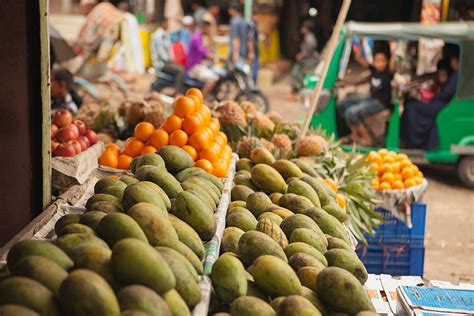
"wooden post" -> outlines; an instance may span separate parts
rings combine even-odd
[[[50,80],[50,47],[48,21],[48,0],[39,0],[40,28],[40,38],[41,60],[41,84],[40,82],[41,94],[42,122],[42,177],[43,181],[42,202],[43,210],[51,203],[51,142],[50,133],[51,129]]]
[[[328,48],[323,56],[324,66],[317,84],[315,88],[314,97],[311,105],[308,112],[301,132],[298,140],[302,139],[306,135],[313,115],[317,109],[318,102],[323,86],[325,80],[331,63],[332,58],[336,49],[340,36],[341,31],[345,21],[351,4],[351,0],[344,0],[342,5],[335,25],[330,39],[328,43]]]

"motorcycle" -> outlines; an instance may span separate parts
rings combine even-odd
[[[206,99],[210,102],[216,101],[219,102],[229,100],[234,100],[238,102],[247,101],[253,102],[259,111],[266,112],[269,110],[269,103],[266,97],[256,86],[252,78],[250,65],[240,60],[236,65],[226,61],[223,67],[215,65],[211,68],[220,76],[218,80]],[[151,89],[169,96],[173,96],[178,93],[174,90],[174,76],[161,72],[156,73],[157,80],[152,84]],[[186,90],[192,87],[196,87],[202,89],[205,83],[202,82],[185,75],[183,89],[179,92],[184,94]]]

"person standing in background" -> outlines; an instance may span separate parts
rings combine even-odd
[[[257,26],[253,18],[248,24],[248,59],[251,63],[252,77],[255,83],[257,82],[258,73],[259,69],[259,46],[258,33]]]
[[[193,2],[191,5],[191,7],[193,12],[193,16],[195,23],[199,28],[204,20],[204,16],[207,12],[206,8],[205,8],[198,2]]]
[[[160,71],[174,76],[175,80],[175,89],[176,93],[180,93],[182,89],[185,71],[182,66],[173,61],[172,54],[170,36],[168,30],[168,20],[164,18],[155,32],[151,36],[150,48],[153,66],[156,72]],[[153,89],[154,84],[152,84]]]
[[[248,27],[244,20],[242,16],[242,9],[240,3],[234,1],[229,7],[228,12],[231,17],[230,22],[230,40],[229,44],[230,58],[234,65],[241,59],[246,59],[248,54],[248,40],[249,36]]]
[[[189,46],[191,38],[192,33],[195,26],[194,19],[192,16],[184,16],[182,19],[182,24],[183,26],[179,33],[179,40],[183,43],[186,53],[187,55],[189,51]]]
[[[220,11],[220,7],[216,1],[209,3],[207,11],[203,18],[204,22],[208,22],[210,25],[210,30],[209,35],[203,38],[205,46],[209,48],[211,55],[214,56],[214,62],[217,62],[217,48],[215,38],[217,35],[217,26],[218,16]]]
[[[303,36],[303,40],[301,44],[299,53],[296,56],[296,61],[292,68],[291,73],[291,83],[292,89],[291,93],[289,97],[290,100],[295,100],[298,98],[298,94],[302,86],[305,74],[310,71],[316,66],[319,59],[317,51],[317,41],[312,29],[314,24],[309,20],[303,22],[301,29],[301,33]]]

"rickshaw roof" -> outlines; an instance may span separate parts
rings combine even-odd
[[[409,22],[399,23],[367,23],[353,22],[351,21],[346,24],[345,30],[347,36],[356,37],[372,37],[378,39],[418,40],[420,38],[436,38],[448,42],[457,42],[474,41],[474,22],[447,22],[436,24],[425,24]]]
[[[403,40],[416,41],[421,38],[436,39],[444,40],[443,41],[460,45],[461,49],[461,64],[456,97],[462,99],[474,99],[474,57],[474,22],[447,22],[436,24],[426,24],[407,22],[409,23],[370,23],[348,22],[345,26],[344,32],[347,37],[370,37],[379,40]]]

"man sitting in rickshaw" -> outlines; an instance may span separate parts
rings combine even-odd
[[[438,147],[439,140],[438,131],[436,127],[436,118],[439,112],[447,106],[455,94],[458,80],[459,60],[459,47],[455,45],[447,45],[448,53],[449,68],[445,65],[443,65],[443,61],[438,64],[438,77],[441,77],[442,73],[446,71],[450,74],[449,80],[443,84],[442,80],[439,80],[441,85],[439,91],[431,100],[415,99],[412,98],[405,103],[404,110],[401,120],[401,138],[405,148],[409,148],[430,150]]]
[[[365,76],[352,80],[343,79],[340,83],[341,86],[348,85],[357,85],[365,83],[370,83],[370,95],[366,96],[358,96],[351,95],[340,103],[338,108],[341,115],[345,120],[351,131],[350,135],[342,139],[342,143],[356,143],[363,146],[368,146],[372,144],[372,138],[367,128],[364,124],[364,119],[367,117],[391,108],[392,88],[391,84],[395,69],[395,63],[391,55],[388,45],[378,45],[375,51],[372,64],[370,63],[362,56],[362,52],[359,46],[354,45],[353,48],[355,59],[361,66],[371,71]]]

